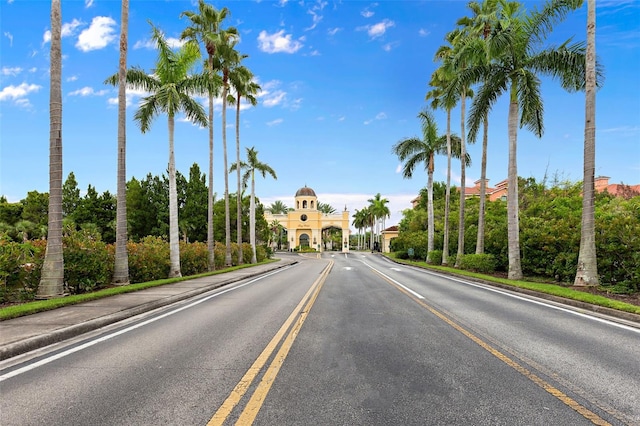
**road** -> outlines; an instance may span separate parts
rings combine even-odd
[[[392,263],[382,257],[367,253],[323,253],[321,257],[304,259],[297,264],[259,278],[237,283],[78,338],[50,352],[41,351],[17,364],[0,364],[0,423],[4,425],[199,425],[214,424],[305,425],[538,425],[640,424],[640,330],[517,294]]]

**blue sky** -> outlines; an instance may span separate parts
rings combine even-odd
[[[386,225],[394,225],[426,182],[426,174],[418,171],[411,180],[403,179],[391,146],[402,138],[420,135],[417,113],[424,108],[428,79],[436,67],[432,57],[457,19],[469,13],[465,1],[290,1],[212,1],[216,7],[227,6],[232,14],[226,24],[236,26],[242,38],[236,48],[249,56],[244,64],[252,70],[262,88],[256,107],[244,107],[240,116],[241,150],[255,145],[261,160],[274,167],[279,179],[257,179],[257,194],[266,205],[278,199],[291,206],[296,189],[306,185],[314,189],[320,201],[353,213],[377,193],[390,200],[391,217]],[[116,192],[117,90],[102,83],[106,77],[117,72],[120,11],[120,1],[62,1],[63,39],[63,158],[64,178],[73,171],[83,192],[91,183],[99,192]],[[17,202],[30,190],[48,192],[49,96],[49,57],[50,1],[0,0],[0,195]],[[610,176],[612,183],[640,184],[640,0],[599,0],[597,18],[597,53],[605,68],[606,82],[597,95],[597,138],[596,175]],[[518,175],[542,179],[545,174],[575,181],[582,179],[584,120],[584,93],[565,93],[555,81],[543,80],[545,134],[540,140],[525,129],[519,132]],[[151,21],[170,38],[178,38],[187,23],[179,13],[198,9],[195,1],[130,1],[128,65],[151,71],[156,55],[149,43]],[[127,179],[163,174],[168,164],[167,117],[159,116],[148,133],[142,135],[133,118],[141,93],[128,93]],[[208,132],[180,119],[175,131],[177,169],[186,175],[195,161],[203,171],[208,170]],[[507,177],[507,112],[505,100],[499,101],[490,117],[488,176],[492,185]],[[557,44],[573,36],[575,40],[586,40],[586,5],[557,27],[549,39]],[[221,196],[224,192],[220,104],[216,104],[214,190]],[[467,170],[467,187],[480,177],[481,143],[468,146],[474,164]],[[228,109],[227,140],[230,155],[235,155],[235,118],[232,107]],[[446,177],[446,157],[437,157],[435,179],[443,182]],[[460,110],[452,111],[452,129],[459,134]],[[445,133],[445,113],[435,112],[441,134]],[[453,180],[459,186],[459,162],[453,161]],[[231,193],[237,185],[233,175],[230,179]],[[527,2],[529,8],[543,3]]]

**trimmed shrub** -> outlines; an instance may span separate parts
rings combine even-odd
[[[438,265],[442,264],[442,250],[433,250],[428,254],[428,258],[427,260],[429,264]]]
[[[130,283],[137,283],[157,280],[167,278],[170,270],[170,262],[169,245],[167,241],[159,237],[148,236],[142,239],[139,243],[129,242],[127,246],[128,250]]]
[[[207,244],[202,242],[186,243],[180,241],[180,260],[181,272],[183,276],[194,275],[207,272],[208,268],[208,255]]]
[[[93,291],[109,284],[113,274],[114,258],[107,249],[106,244],[102,241],[99,233],[86,230],[74,231],[63,237],[64,279],[69,292],[73,294],[78,294]]]
[[[29,241],[22,243],[15,242],[4,239],[0,239],[0,302],[11,302],[29,300],[33,300],[39,284],[43,260],[46,247],[46,241],[42,240]]]
[[[494,272],[496,268],[496,261],[493,255],[489,254],[466,254],[461,257],[460,268],[466,270],[485,274],[489,274]]]

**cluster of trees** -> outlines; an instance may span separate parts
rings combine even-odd
[[[232,265],[230,197],[226,126],[228,104],[236,106],[236,157],[237,195],[242,193],[242,170],[246,171],[244,182],[252,180],[252,194],[250,204],[250,230],[253,255],[251,260],[256,261],[254,179],[255,171],[276,177],[273,170],[257,160],[257,151],[253,149],[247,153],[247,162],[241,161],[239,123],[240,104],[243,99],[254,105],[260,87],[254,80],[254,74],[241,63],[247,56],[237,51],[238,33],[234,27],[222,27],[229,13],[226,7],[219,10],[202,0],[198,0],[198,11],[185,11],[179,16],[187,18],[188,24],[180,36],[186,43],[176,51],[170,47],[161,29],[151,24],[151,39],[156,45],[158,54],[153,73],[136,67],[127,69],[129,0],[122,0],[121,19],[120,54],[118,72],[106,79],[104,83],[118,86],[118,159],[116,207],[114,284],[127,284],[129,280],[127,243],[128,239],[127,211],[128,187],[126,180],[126,88],[138,89],[147,93],[133,117],[143,133],[148,131],[157,115],[166,114],[169,132],[168,191],[168,231],[170,251],[170,277],[181,276],[179,236],[181,226],[184,234],[192,233],[194,225],[187,220],[179,221],[180,205],[174,155],[174,127],[176,114],[182,113],[195,124],[209,128],[209,173],[207,211],[207,245],[209,253],[209,269],[215,268],[214,240],[213,125],[213,102],[216,97],[222,98],[222,140],[224,160],[224,177],[225,265]],[[62,129],[61,0],[52,0],[51,7],[50,144],[50,179],[47,236],[47,244],[38,294],[42,298],[58,297],[63,294],[64,270],[63,247]],[[243,260],[242,247],[242,196],[236,196],[236,230],[239,262]],[[208,96],[208,113],[193,97],[197,95]],[[206,53],[205,68],[197,72],[202,47]],[[196,208],[185,203],[184,209]]]
[[[518,191],[521,227],[522,269],[527,276],[565,283],[571,283],[577,271],[581,221],[582,185],[554,178],[550,183],[545,180],[538,182],[533,178],[520,178]],[[602,285],[612,292],[631,293],[640,291],[640,194],[626,198],[605,193],[596,194],[595,209],[596,242],[599,277]],[[433,222],[435,247],[442,247],[445,234],[445,201],[446,183],[436,181],[433,186],[435,218],[430,222],[427,204],[426,188],[421,191],[419,204],[413,209],[405,210],[399,226],[399,236],[392,240],[392,249],[401,256],[413,247],[417,258],[427,258],[428,247],[426,231],[429,224]],[[498,200],[485,202],[486,230],[484,244],[484,254],[491,257],[495,271],[508,271],[507,234],[507,202]],[[480,197],[472,197],[465,202],[464,229],[465,256],[475,252],[480,210]],[[454,187],[451,196],[451,219],[448,231],[454,236],[459,228],[458,220],[460,191]],[[457,241],[453,239],[451,248],[454,253],[457,249]],[[439,250],[433,250],[436,255],[443,255]]]
[[[448,164],[444,201],[444,234],[442,244],[442,264],[449,264],[449,233],[451,194],[450,188],[451,160],[453,156],[461,159],[460,181],[465,182],[465,171],[467,164],[466,143],[475,141],[482,126],[483,132],[480,199],[477,225],[476,254],[485,252],[486,169],[488,137],[488,119],[493,106],[502,95],[509,95],[508,132],[508,160],[507,231],[508,275],[510,279],[521,279],[523,275],[522,260],[526,247],[522,247],[517,164],[517,128],[525,127],[541,137],[543,133],[543,101],[540,88],[542,75],[555,79],[568,91],[586,90],[585,123],[585,148],[581,235],[575,285],[598,285],[594,210],[595,200],[594,176],[595,170],[595,87],[601,82],[602,70],[595,63],[595,0],[588,0],[587,43],[568,40],[557,47],[545,47],[544,43],[553,26],[582,5],[583,0],[550,0],[540,8],[528,11],[518,1],[500,0],[481,0],[468,3],[471,14],[458,20],[455,29],[446,35],[446,43],[436,51],[435,59],[440,65],[432,75],[426,96],[431,108],[445,110],[447,115],[446,134],[441,136],[429,111],[425,110],[419,116],[422,122],[423,139],[403,140],[394,145],[393,151],[404,164],[404,176],[410,178],[417,164],[424,163],[428,174],[427,199],[428,228],[427,235],[427,259],[433,259],[428,253],[434,250],[433,175],[434,155],[446,152]],[[459,266],[465,253],[466,200],[465,189],[462,184],[458,204],[458,236],[455,266]],[[451,131],[451,112],[458,104],[461,112],[459,144]],[[466,100],[473,98],[468,118],[466,114]]]
[[[387,205],[389,200],[382,197],[379,192],[372,199],[368,199],[369,205],[355,212],[352,216],[353,220],[352,224],[357,230],[357,250],[368,248],[372,250],[376,249],[381,250],[381,234],[385,227],[385,220],[390,217],[390,211]],[[370,227],[369,238],[369,243],[366,239],[367,235],[366,229]]]

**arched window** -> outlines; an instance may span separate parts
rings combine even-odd
[[[300,209],[300,205],[299,201],[296,201],[296,209]]]
[[[313,209],[314,209],[314,201],[311,201],[311,205],[310,208]]]
[[[307,200],[303,200],[303,207],[301,208],[306,209],[307,207]]]

